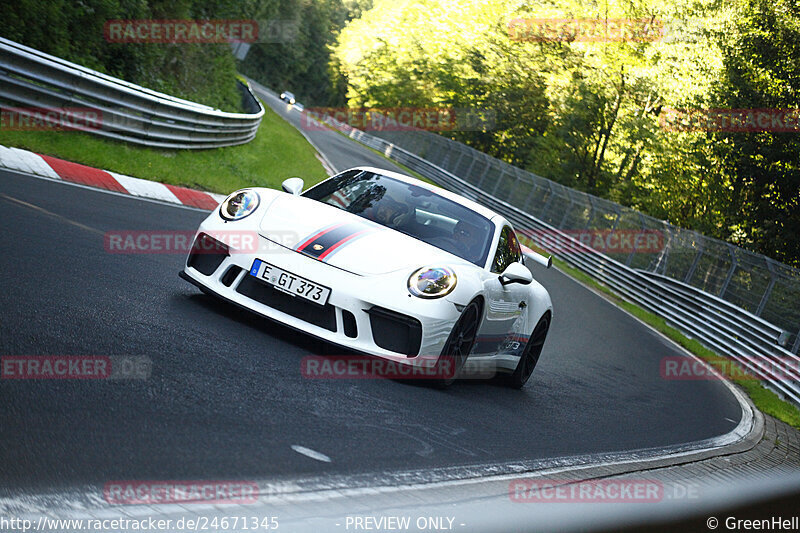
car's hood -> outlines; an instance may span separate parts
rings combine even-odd
[[[374,275],[403,270],[411,270],[428,265],[445,265],[468,264],[462,259],[407,235],[332,206],[303,197],[280,193],[269,206],[259,225],[259,233],[266,238],[316,259],[357,274]]]

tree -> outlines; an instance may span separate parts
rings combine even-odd
[[[715,150],[725,171],[732,177],[731,206],[726,211],[726,225],[739,243],[781,260],[800,267],[800,132],[796,129],[791,132],[717,132],[713,134]],[[719,107],[734,109],[793,109],[794,123],[800,118],[796,110],[800,107],[800,7],[795,0],[741,0],[739,11],[722,43],[724,70],[722,78],[715,88],[714,100]]]

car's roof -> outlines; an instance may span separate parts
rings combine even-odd
[[[491,220],[499,216],[496,212],[474,201],[452,192],[446,190],[440,187],[403,174],[380,168],[367,166],[360,166],[349,169],[345,172],[352,170],[362,170],[376,173],[431,190],[443,197],[451,200]]]

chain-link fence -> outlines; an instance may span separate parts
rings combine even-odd
[[[632,268],[675,280],[731,303],[782,329],[777,342],[796,354],[800,349],[800,270],[730,244],[695,232],[677,227],[611,201],[572,189],[518,168],[462,144],[426,131],[376,131],[371,133],[423,158],[498,198],[561,230],[575,232],[589,231],[601,236],[599,240],[589,238],[585,241],[603,253]],[[658,235],[659,246],[638,250],[636,238],[630,241],[631,246],[609,248],[608,243],[617,241],[632,230],[644,235]]]

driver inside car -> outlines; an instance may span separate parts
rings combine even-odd
[[[476,227],[464,221],[459,221],[455,226],[453,232],[453,241],[460,255],[469,261],[474,262],[480,260],[481,247],[482,243],[477,240],[478,231]]]
[[[397,228],[405,224],[409,217],[410,209],[394,199],[388,197],[384,197],[373,210],[372,217],[376,222],[391,228]]]

